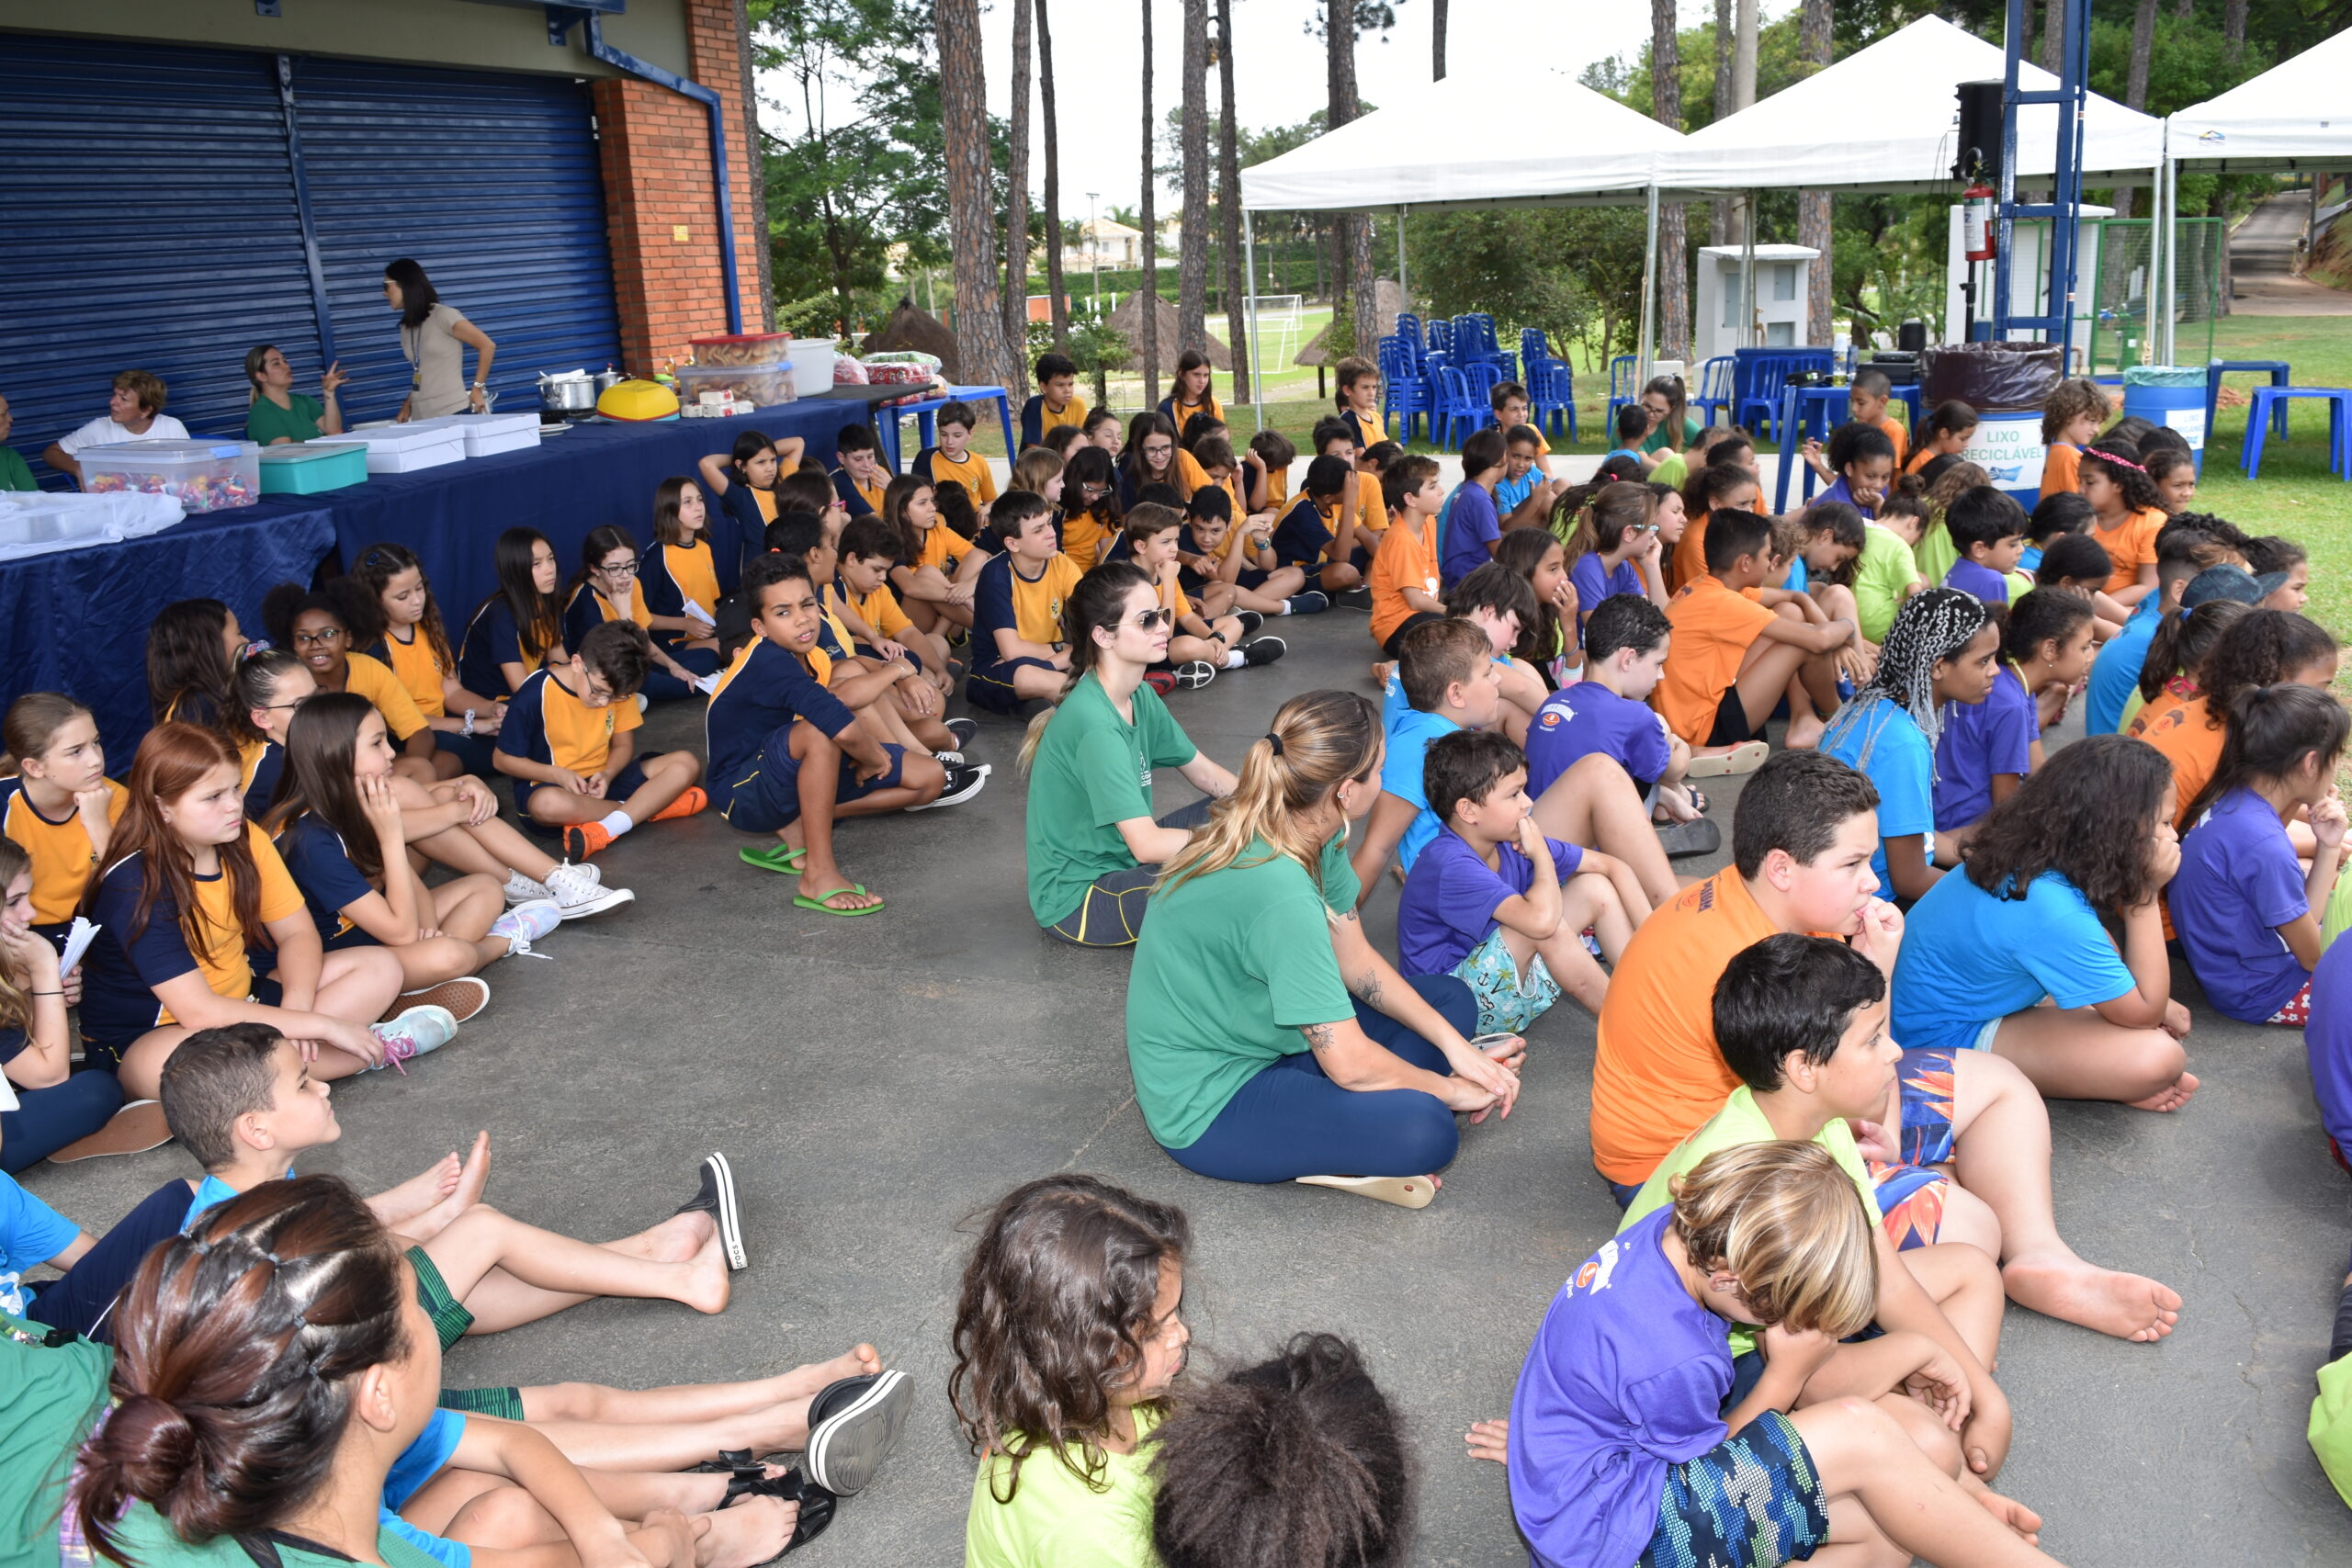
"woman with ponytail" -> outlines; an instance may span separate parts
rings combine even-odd
[[[1620,482],[1600,487],[1583,506],[1566,549],[1570,578],[1576,590],[1579,644],[1584,622],[1604,599],[1620,593],[1645,596],[1663,610],[1668,598],[1663,573],[1662,536],[1656,520],[1657,502],[1646,484]]]
[[[2189,826],[2168,897],[2173,921],[2206,998],[2222,1012],[2242,1021],[2302,1027],[2309,1021],[2312,976],[2324,949],[2322,926],[2345,858],[2346,815],[2335,777],[2352,728],[2352,716],[2325,690],[2301,683],[2272,683],[2239,689],[2227,710],[2226,737],[2214,774],[2188,807]],[[2300,861],[2289,823],[2305,826],[2313,841],[2308,867]]]
[[[1936,588],[1907,600],[1898,612],[1882,648],[1874,674],[1833,716],[1818,748],[1870,777],[1880,797],[1877,813],[1881,844],[1871,863],[1877,880],[1905,906],[1924,895],[1940,875],[1934,863],[1936,753],[1951,704],[1982,705],[1992,687],[2000,636],[1981,601],[1959,590]]]
[[[2132,720],[2128,732],[2154,746],[2172,765],[2179,811],[2175,826],[2185,833],[2221,764],[2229,716],[2240,694],[2259,687],[2291,684],[2327,690],[2335,677],[2338,648],[2330,633],[2303,616],[2286,612],[2248,608],[2234,600],[2208,601],[2194,611],[2194,620],[2222,622],[2217,631],[2210,625],[2198,628],[2202,648],[2194,649],[2196,680],[2173,682]],[[2248,578],[2235,568],[2220,568],[2199,575],[2198,582],[2228,574],[2230,581]],[[2296,827],[2299,853],[2309,856],[2312,844],[2300,823]],[[2152,647],[2150,663],[2154,666],[2158,650]]]
[[[1206,820],[1211,800],[1232,794],[1234,775],[1196,750],[1143,675],[1166,659],[1172,624],[1148,573],[1129,561],[1098,566],[1080,581],[1063,611],[1063,629],[1072,665],[1053,707],[1032,720],[1018,761],[1030,779],[1025,834],[1032,912],[1047,934],[1078,946],[1123,947],[1135,943],[1160,863],[1183,850],[1193,830]],[[1159,767],[1173,767],[1208,797],[1154,819],[1151,775]]]
[[[1149,1130],[1177,1162],[1205,1177],[1254,1183],[1300,1180],[1352,1190],[1405,1207],[1424,1207],[1458,1145],[1453,1112],[1510,1112],[1525,1044],[1516,1036],[1474,1043],[1478,1004],[1467,985],[1451,976],[1403,977],[1374,951],[1354,914],[1360,886],[1346,856],[1347,830],[1376,800],[1385,746],[1375,705],[1356,694],[1318,690],[1290,699],[1249,750],[1232,794],[1211,807],[1208,822],[1164,866],[1128,985],[1126,1034],[1138,1101]]]
[[[463,1509],[444,1528],[503,1545],[491,1520],[548,1519],[583,1563],[693,1564],[698,1529],[673,1508],[652,1512],[634,1529],[614,1517],[587,1479],[543,1436],[521,1423],[476,1420],[438,1407],[440,1345],[400,1249],[359,1197],[336,1178],[317,1176],[271,1183],[220,1205],[150,1255],[116,1310],[111,1413],[83,1443],[70,1506],[95,1556],[130,1568],[253,1562],[259,1568],[320,1568],[354,1562],[416,1568],[469,1561],[468,1544],[427,1533],[397,1515],[458,1476],[512,1484],[534,1508]],[[771,1553],[791,1538],[796,1520],[770,1503],[741,1513],[771,1528]],[[483,1528],[463,1531],[470,1512]]]

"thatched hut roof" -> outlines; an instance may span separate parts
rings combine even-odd
[[[879,329],[867,335],[860,346],[861,354],[914,351],[936,355],[942,362],[942,374],[951,385],[959,381],[957,341],[953,332],[936,318],[912,306],[910,299],[903,299]]]
[[[1379,321],[1376,336],[1394,335],[1396,319],[1402,308],[1401,291],[1393,280],[1379,278],[1374,281]],[[1336,362],[1326,347],[1329,328],[1328,323],[1295,356],[1293,363],[1298,366],[1316,367]]]
[[[1113,310],[1108,322],[1125,339],[1132,355],[1138,352],[1144,325],[1143,310],[1147,295],[1140,290],[1131,294]],[[1158,299],[1157,328],[1159,355],[1164,369],[1171,366],[1183,345],[1177,310],[1162,298]],[[1234,359],[1227,344],[1213,334],[1206,335],[1205,350],[1216,371],[1231,372]]]

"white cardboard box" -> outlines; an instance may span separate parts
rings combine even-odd
[[[368,469],[370,474],[412,472],[463,460],[467,456],[464,429],[447,418],[398,423],[363,426],[337,439],[363,443],[368,446]]]
[[[537,412],[518,413],[466,413],[449,416],[444,421],[432,422],[457,426],[463,434],[466,457],[476,457],[536,446],[540,443],[539,416]]]

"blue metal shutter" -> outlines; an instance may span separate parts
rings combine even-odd
[[[380,284],[384,265],[404,255],[421,263],[438,294],[497,343],[492,383],[503,409],[535,409],[537,372],[617,364],[620,352],[597,142],[587,85],[578,80],[443,72],[303,57],[295,62],[293,83],[312,220],[324,265],[336,352],[354,382],[344,396],[353,420],[390,418],[408,390],[410,374]]]
[[[249,400],[243,355],[259,343],[278,343],[305,381],[316,379],[319,346],[273,57],[259,54],[169,49],[0,35],[0,388],[16,415],[11,443],[31,459],[56,438],[106,412],[112,374],[134,367],[157,373],[169,386],[168,412],[196,434],[242,435]]]

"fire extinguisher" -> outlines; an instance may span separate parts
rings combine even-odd
[[[1962,194],[1962,238],[1965,259],[1972,263],[1993,260],[1996,254],[1993,220],[1994,190],[1980,182],[1970,186]]]

